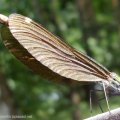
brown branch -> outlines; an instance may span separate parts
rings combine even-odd
[[[84,120],[120,120],[120,108],[116,108],[118,109],[115,109],[109,112],[107,112],[100,114],[97,115],[86,119]]]

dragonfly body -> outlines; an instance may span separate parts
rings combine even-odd
[[[112,89],[110,90],[112,91],[120,91],[120,84],[118,80],[116,75],[110,72],[104,67],[91,58],[86,55],[82,53],[77,51],[73,48],[48,31],[39,24],[38,24],[29,18],[18,14],[12,14],[8,17],[4,16],[5,15],[0,15],[0,22],[5,25],[2,30],[1,32],[2,38],[6,47],[21,61],[25,64],[30,68],[36,72],[43,75],[45,77],[47,76],[49,79],[54,81],[61,82],[69,84],[78,83],[85,84],[92,83],[96,82],[100,84],[104,83],[106,88]]]

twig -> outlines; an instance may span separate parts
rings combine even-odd
[[[120,108],[119,108],[112,110],[113,111],[103,113],[89,118],[85,119],[86,120],[120,120]]]

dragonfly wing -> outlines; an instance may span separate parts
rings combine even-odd
[[[12,33],[14,40],[9,44],[14,44],[14,47],[9,47],[9,49],[13,52],[15,56],[19,57],[19,59],[25,58],[25,57],[29,60],[20,60],[24,63],[31,67],[31,63],[28,65],[28,62],[31,58],[31,60],[36,61],[36,68],[37,70],[43,73],[46,73],[46,76],[51,76],[50,74],[54,74],[53,73],[62,78],[59,79],[66,78],[72,80],[84,82],[90,82],[101,81],[106,77],[100,76],[98,68],[97,70],[92,66],[96,65],[93,61],[92,63],[93,65],[86,64],[87,62],[80,58],[82,56],[65,43],[58,38],[56,37],[45,29],[40,25],[34,22],[29,18],[16,14],[12,14],[9,18],[9,28],[11,33]],[[19,50],[19,54],[21,54],[21,56],[16,54],[18,53],[14,50],[11,49],[21,46],[21,48]],[[84,56],[82,57],[88,60],[90,60]],[[48,73],[47,75],[47,71],[51,71],[49,75]],[[3,39],[6,40],[4,37],[4,35],[2,35]],[[10,38],[8,36],[8,40],[6,43],[8,42]],[[44,68],[46,69],[45,72],[44,72]],[[37,65],[38,64],[42,65],[41,66]],[[34,64],[33,61],[32,64]],[[42,69],[40,70],[37,69]],[[103,71],[104,73],[104,68]],[[57,76],[56,79],[57,81]]]

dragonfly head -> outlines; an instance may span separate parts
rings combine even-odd
[[[110,76],[111,74],[110,82],[108,86],[109,93],[112,95],[120,95],[120,77],[115,73],[111,72]]]
[[[115,73],[111,73],[109,78],[107,79],[109,80],[104,80],[100,82],[99,83],[100,86],[98,87],[97,85],[97,88],[100,88],[100,90],[103,90],[103,84],[105,86],[105,90],[106,89],[108,94],[112,96],[118,96],[116,95],[120,96],[120,77]]]

